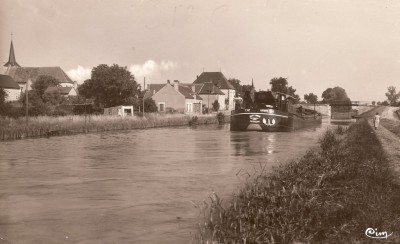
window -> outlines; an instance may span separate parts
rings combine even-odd
[[[192,103],[187,103],[186,106],[186,111],[189,113],[193,112],[192,111]]]
[[[158,108],[159,112],[165,112],[165,102],[161,102],[157,104],[159,105]]]

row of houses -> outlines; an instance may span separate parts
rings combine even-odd
[[[202,113],[203,106],[211,110],[213,102],[218,101],[219,105],[219,110],[234,110],[234,105],[235,89],[232,85],[221,72],[204,72],[192,83],[182,83],[175,79],[172,83],[169,79],[165,84],[148,84],[144,94],[145,99],[150,98],[154,100],[158,108],[158,112],[175,112],[189,114],[197,114]]]
[[[198,114],[202,113],[204,108],[211,110],[216,100],[219,105],[219,110],[225,111],[234,109],[235,88],[221,72],[204,72],[191,83],[184,83],[177,80],[156,84],[148,84],[146,88],[142,93],[144,99],[150,98],[154,100],[160,113],[172,112],[190,114]],[[9,58],[8,62],[4,65],[7,69],[5,74],[13,78],[19,84],[20,90],[6,90],[8,94],[7,101],[14,101],[19,99],[21,94],[27,89],[31,91],[31,87],[39,77],[45,75],[55,77],[59,82],[58,87],[49,87],[45,92],[51,93],[57,92],[65,96],[73,96],[77,95],[77,82],[72,80],[60,67],[22,67],[17,63],[13,46],[13,42],[11,41]],[[116,114],[112,111],[120,111],[117,109],[104,110],[106,114]],[[126,113],[118,112],[117,114],[123,115]],[[27,84],[28,80],[32,83]]]

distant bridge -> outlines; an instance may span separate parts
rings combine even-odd
[[[365,106],[372,105],[372,102],[370,101],[351,101],[349,102],[345,101],[342,101],[338,102],[332,102],[328,104],[332,107],[333,106]]]

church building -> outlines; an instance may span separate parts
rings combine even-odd
[[[20,90],[5,89],[8,94],[7,101],[14,101],[18,100],[22,92],[25,92],[26,88],[31,91],[31,85],[35,83],[38,77],[44,75],[51,76],[58,80],[60,87],[72,87],[75,91],[77,88],[77,83],[71,80],[71,79],[59,66],[47,67],[22,67],[17,63],[12,40],[10,48],[9,58],[8,62],[4,65],[6,68],[5,75],[9,75],[11,77],[17,82],[20,87]],[[27,85],[28,80],[32,81]]]

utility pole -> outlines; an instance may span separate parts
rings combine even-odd
[[[28,112],[28,102],[29,104],[28,97],[28,91],[29,85],[31,81],[29,78],[26,83],[26,92],[25,90],[26,98],[26,115],[25,113],[26,117],[26,123],[27,127],[29,125]]]
[[[142,101],[143,105],[142,103],[143,107],[142,106],[143,114],[143,118],[144,116],[145,110],[144,105],[145,101],[144,103],[145,97],[144,99],[145,92],[143,92],[143,96]],[[145,91],[146,80],[144,76],[144,84],[143,91]]]

